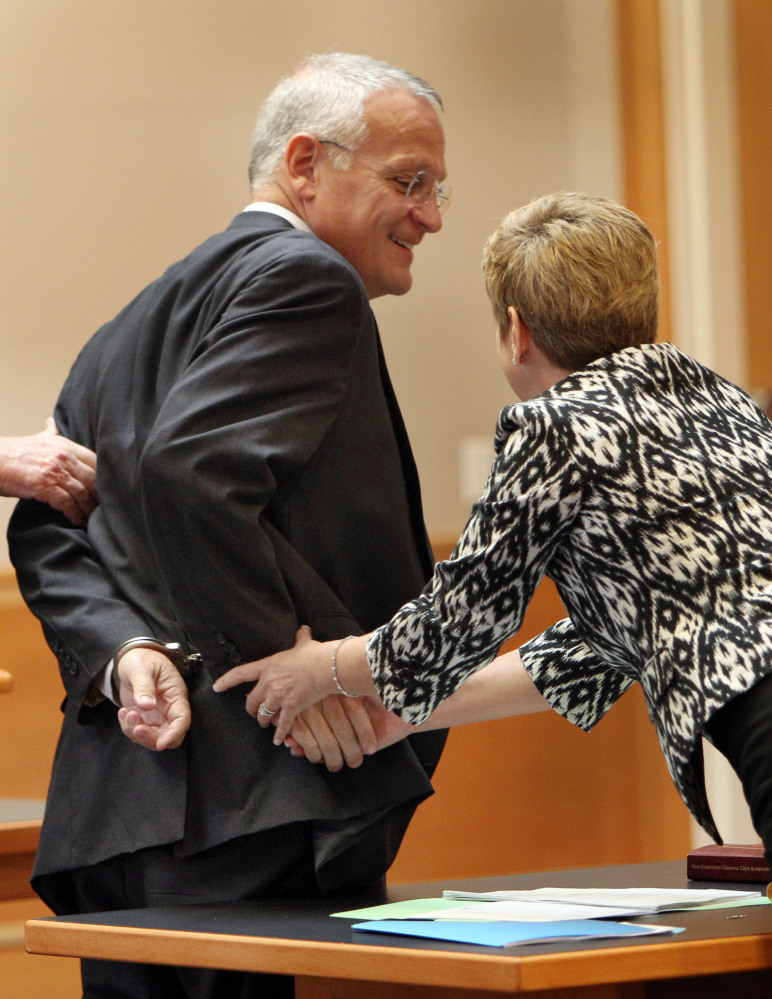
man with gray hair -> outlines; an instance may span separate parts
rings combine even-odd
[[[54,414],[63,434],[97,452],[100,503],[85,530],[32,499],[19,504],[8,538],[21,588],[58,658],[67,700],[32,884],[57,913],[331,891],[381,882],[417,804],[428,795],[445,734],[411,740],[361,761],[357,733],[368,725],[362,703],[341,693],[303,717],[324,745],[333,729],[346,748],[326,769],[278,749],[245,709],[245,690],[216,695],[211,682],[234,665],[289,646],[303,623],[324,640],[370,631],[420,591],[432,568],[414,463],[384,361],[369,299],[409,291],[414,250],[426,234],[438,231],[447,197],[440,98],[426,83],[396,68],[359,55],[313,55],[273,90],[258,117],[250,170],[254,201],[229,226],[169,269],[88,342],[72,369]],[[291,994],[291,981],[84,960],[85,996],[238,997]]]

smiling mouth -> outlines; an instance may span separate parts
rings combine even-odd
[[[416,244],[407,242],[396,237],[392,235],[388,237],[398,245],[402,247],[411,252]]]

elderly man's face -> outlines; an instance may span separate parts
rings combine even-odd
[[[354,266],[365,285],[370,299],[388,294],[401,295],[410,289],[412,282],[410,271],[414,248],[428,232],[437,232],[441,227],[440,213],[432,199],[420,207],[409,201],[395,178],[411,177],[419,171],[425,171],[439,182],[445,178],[444,135],[437,113],[428,102],[403,92],[384,92],[371,99],[367,106],[368,139],[358,150],[349,169],[336,170],[327,159],[321,166],[319,187],[308,219],[315,234],[331,245]],[[371,159],[387,165],[388,169],[373,163]]]

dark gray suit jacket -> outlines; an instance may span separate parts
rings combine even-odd
[[[414,463],[382,357],[376,325],[362,284],[349,264],[325,243],[270,214],[250,211],[167,271],[89,341],[74,365],[56,408],[61,432],[97,451],[100,504],[85,530],[74,527],[49,507],[31,501],[18,504],[8,534],[20,586],[58,658],[67,695],[35,875],[88,865],[147,846],[174,842],[184,854],[199,851],[244,834],[295,821],[314,822],[316,876],[322,888],[337,886],[345,852],[358,843],[354,877],[370,878],[390,864],[414,806],[431,791],[429,780],[445,735],[416,737],[366,760],[360,769],[331,774],[272,746],[270,733],[244,712],[245,689],[215,696],[211,680],[232,666],[292,645],[297,625],[307,622],[321,640],[371,630],[419,592],[431,569]],[[147,633],[201,652],[205,665],[189,682],[193,722],[182,749],[155,754],[133,745],[120,732],[111,702],[85,706],[92,680],[124,640]]]

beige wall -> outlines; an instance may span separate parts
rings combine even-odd
[[[513,206],[554,188],[581,188],[619,198],[612,1],[608,0],[428,0],[417,7],[411,0],[218,0],[2,0],[0,21],[0,433],[21,434],[40,427],[82,342],[147,282],[203,238],[225,226],[249,199],[245,171],[250,132],[259,102],[276,79],[310,51],[333,49],[362,51],[412,69],[430,80],[445,98],[449,172],[456,196],[442,233],[426,240],[416,255],[414,289],[407,297],[376,302],[388,358],[422,475],[428,524],[433,535],[455,535],[463,525],[467,507],[458,497],[457,454],[461,438],[491,434],[498,410],[511,399],[494,362],[492,324],[479,277],[480,248],[496,220]],[[4,526],[13,503],[1,501],[0,522]],[[7,559],[0,543],[0,567]]]

